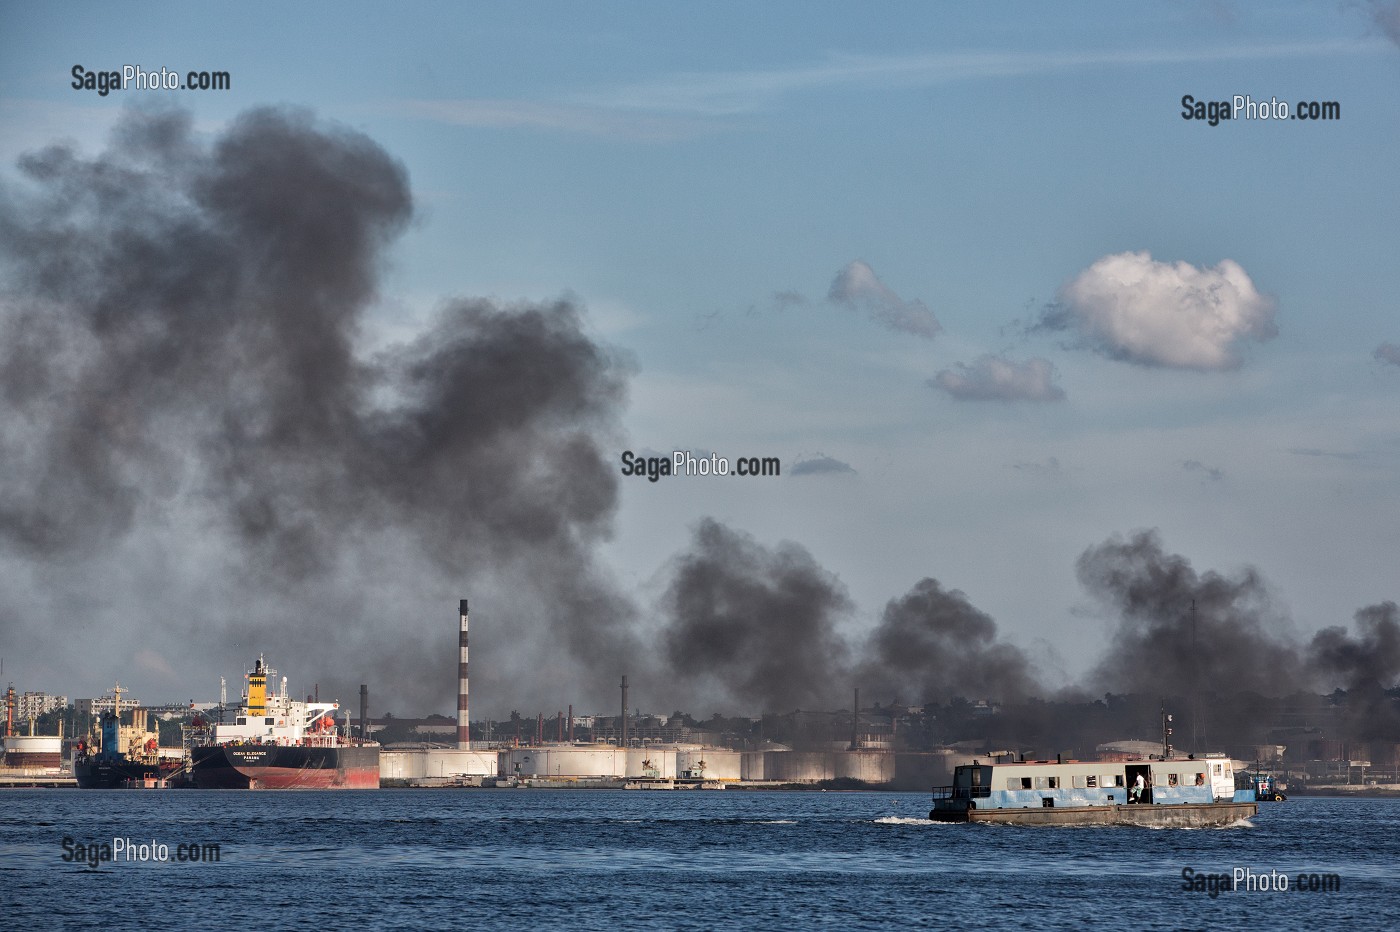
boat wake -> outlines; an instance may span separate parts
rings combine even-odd
[[[873,820],[874,824],[936,826],[948,824],[935,822],[926,818],[887,816],[878,818]]]

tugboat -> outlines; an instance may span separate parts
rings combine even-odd
[[[1287,798],[1283,791],[1287,787],[1280,782],[1275,774],[1269,773],[1260,773],[1257,768],[1255,772],[1249,776],[1251,782],[1255,789],[1257,799],[1262,802],[1285,802]]]
[[[300,702],[289,699],[284,676],[280,693],[268,694],[267,678],[277,672],[268,667],[261,656],[247,676],[248,685],[243,705],[228,723],[224,709],[218,711],[219,721],[192,729],[186,738],[190,745],[190,781],[196,788],[273,789],[379,788],[379,745],[375,742],[347,739],[333,717],[339,703]]]
[[[113,691],[113,709],[102,713],[99,720],[98,746],[93,748],[87,741],[80,742],[74,761],[74,776],[79,788],[92,789],[135,788],[156,788],[166,786],[168,779],[180,769],[181,761],[177,758],[161,755],[157,737],[146,730],[145,711],[137,707],[131,708],[132,726],[121,726],[121,695],[123,691],[118,684]]]

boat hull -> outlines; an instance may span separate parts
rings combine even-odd
[[[224,745],[195,748],[192,756],[191,781],[196,788],[208,789],[379,789],[379,747],[341,747],[254,745]]]
[[[1074,807],[1014,808],[943,808],[930,811],[929,816],[932,821],[1028,825],[1133,825],[1163,827],[1215,827],[1229,825],[1257,814],[1258,804],[1253,802],[1226,802],[1220,803],[1158,805],[1114,805]]]
[[[78,787],[84,789],[110,789],[131,786],[144,786],[149,781],[159,782],[168,779],[179,767],[178,762],[169,762],[159,765],[147,764],[122,758],[114,759],[88,758],[74,761],[74,777]]]

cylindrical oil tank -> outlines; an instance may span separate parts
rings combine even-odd
[[[836,779],[845,778],[875,784],[882,784],[890,782],[894,779],[895,771],[894,755],[888,751],[876,750],[837,751],[832,755],[834,759],[834,771]]]
[[[833,775],[831,752],[779,751],[765,752],[765,768],[768,780],[789,783],[810,783],[832,779]]]
[[[60,767],[62,748],[62,738],[55,736],[13,736],[4,739],[4,763],[6,767],[56,769]]]
[[[986,759],[949,749],[941,749],[931,752],[897,752],[894,756],[894,788],[902,790],[926,791],[932,787],[952,785],[954,769],[960,765],[969,764],[978,759]]]
[[[568,745],[514,748],[501,752],[500,775],[508,777],[599,777],[620,778],[625,776],[628,751],[607,745],[586,746]]]
[[[767,780],[765,764],[765,751],[746,751],[741,753],[741,779],[745,781],[763,781]]]
[[[676,768],[678,777],[714,781],[737,781],[741,779],[741,756],[739,752],[727,749],[683,746],[678,746],[676,752]]]
[[[659,745],[627,748],[626,777],[633,778],[672,779],[677,776],[677,753],[675,745]]]

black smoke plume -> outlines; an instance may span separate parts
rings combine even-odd
[[[0,339],[0,555],[12,584],[1,612],[7,640],[20,627],[62,649],[109,650],[103,666],[139,663],[178,682],[240,670],[264,649],[290,672],[332,680],[346,697],[365,679],[432,709],[453,693],[456,597],[490,594],[496,665],[487,682],[552,652],[625,664],[634,648],[630,606],[593,564],[591,546],[610,531],[618,490],[600,450],[617,432],[630,366],[586,335],[572,303],[502,306],[482,299],[449,302],[417,340],[371,353],[363,349],[386,249],[413,215],[406,170],[368,137],[290,109],[248,111],[206,143],[183,113],[127,114],[106,151],[91,159],[59,146],[25,156],[19,164],[24,183],[0,188]],[[83,631],[101,628],[97,643],[79,644]]]
[[[1346,691],[1345,712],[1348,734],[1359,740],[1386,739],[1393,741],[1400,739],[1400,709],[1392,692],[1400,675],[1400,611],[1395,602],[1388,601],[1363,608],[1354,615],[1357,633],[1354,637],[1339,625],[1318,631],[1309,645],[1309,658],[1321,681]]]
[[[1038,689],[1028,661],[1021,649],[997,639],[996,621],[973,606],[960,590],[945,590],[936,580],[926,577],[900,598],[889,601],[868,643],[860,679],[881,694],[902,697],[906,702],[943,701],[956,697],[1021,700]]]
[[[704,695],[721,697],[742,709],[767,712],[842,706],[851,686],[865,686],[868,700],[914,703],[955,697],[1021,699],[1037,689],[1028,660],[1018,647],[998,641],[994,619],[972,606],[961,592],[944,590],[936,580],[926,577],[904,596],[888,603],[878,627],[855,647],[839,630],[853,608],[840,579],[821,567],[807,550],[789,541],[772,548],[709,518],[697,525],[690,548],[672,561],[669,587],[663,600],[666,623],[662,635],[666,666],[676,680]]]
[[[1106,653],[1089,676],[1093,691],[1136,692],[1166,696],[1189,695],[1201,689],[1243,691],[1279,696],[1300,686],[1304,672],[1298,649],[1283,630],[1284,620],[1259,573],[1250,567],[1228,576],[1210,570],[1198,575],[1186,558],[1165,552],[1156,531],[1141,531],[1126,539],[1116,537],[1087,549],[1076,563],[1079,579],[1088,592],[1110,607],[1120,620]]]
[[[799,545],[784,542],[772,550],[710,518],[697,525],[690,549],[673,560],[669,586],[663,599],[669,619],[662,633],[663,656],[678,680],[697,692],[759,711],[827,708],[848,690],[848,648],[837,630],[837,622],[851,610],[851,603],[838,579],[824,569]]]

